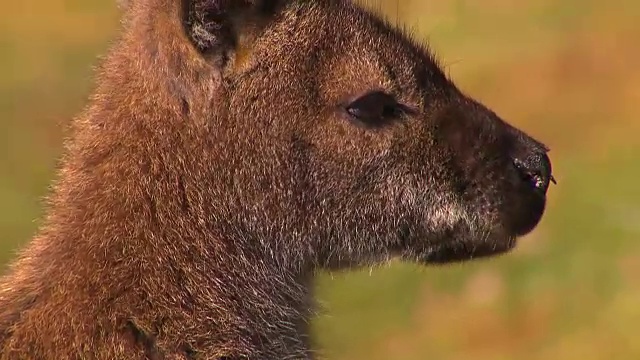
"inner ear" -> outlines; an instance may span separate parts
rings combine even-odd
[[[254,44],[256,40],[285,4],[286,0],[184,0],[183,4],[184,24],[186,33],[198,51],[205,56],[219,61],[221,66],[229,66],[231,62],[234,68],[241,68],[250,60]]]

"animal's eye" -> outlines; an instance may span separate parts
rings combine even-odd
[[[404,112],[404,107],[396,101],[395,97],[380,91],[376,91],[365,94],[346,106],[346,110],[349,115],[363,124],[372,127],[381,127],[400,117]]]

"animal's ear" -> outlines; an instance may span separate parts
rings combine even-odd
[[[187,35],[198,50],[204,55],[220,61],[225,65],[232,63],[234,68],[240,68],[251,56],[254,41],[288,1],[284,0],[183,0],[183,21]]]

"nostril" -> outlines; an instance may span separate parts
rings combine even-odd
[[[523,179],[531,184],[534,189],[547,193],[546,192],[549,186],[550,182],[556,183],[556,182],[552,175],[552,170],[551,163],[545,152],[535,152],[524,158],[514,158],[513,162]]]

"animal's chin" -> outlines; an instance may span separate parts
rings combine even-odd
[[[507,236],[498,238],[488,238],[480,243],[470,242],[455,242],[438,245],[432,247],[426,251],[419,261],[426,264],[440,264],[467,261],[501,255],[506,253],[514,249],[517,243],[517,236]]]
[[[545,197],[535,194],[514,207],[512,211],[505,210],[499,224],[495,224],[485,227],[485,231],[471,232],[468,227],[462,226],[451,232],[434,245],[428,247],[419,258],[420,262],[432,264],[457,262],[489,257],[504,254],[516,248],[518,238],[531,232],[539,223],[543,216],[545,204]]]
[[[430,264],[438,264],[464,261],[501,255],[509,252],[516,247],[518,238],[529,233],[540,223],[544,210],[544,197],[531,197],[521,202],[511,211],[505,210],[498,213],[493,223],[477,223],[472,226],[464,222],[460,222],[447,231],[443,232],[423,250],[418,258],[419,262]]]
[[[529,233],[537,227],[544,214],[546,199],[546,194],[534,191],[525,187],[512,187],[513,191],[507,191],[505,198],[492,208],[488,206],[478,206],[472,203],[458,209],[447,209],[441,213],[448,214],[456,214],[456,216],[430,218],[425,227],[430,230],[422,232],[401,231],[401,235],[410,235],[403,238],[401,249],[398,253],[402,259],[425,264],[438,264],[467,261],[501,255],[509,252],[517,246],[517,239]],[[433,218],[444,220],[433,226]],[[424,235],[423,239],[416,238]]]
[[[425,264],[438,264],[468,261],[501,255],[509,252],[517,246],[517,240],[521,235],[522,227],[517,231],[511,227],[509,219],[496,217],[496,222],[491,222],[470,224],[464,221],[458,223],[446,230],[442,230],[436,233],[432,233],[432,237],[421,245],[409,249],[404,258],[409,259]],[[526,221],[528,228],[531,223],[539,221],[539,215],[537,220],[533,219]]]

